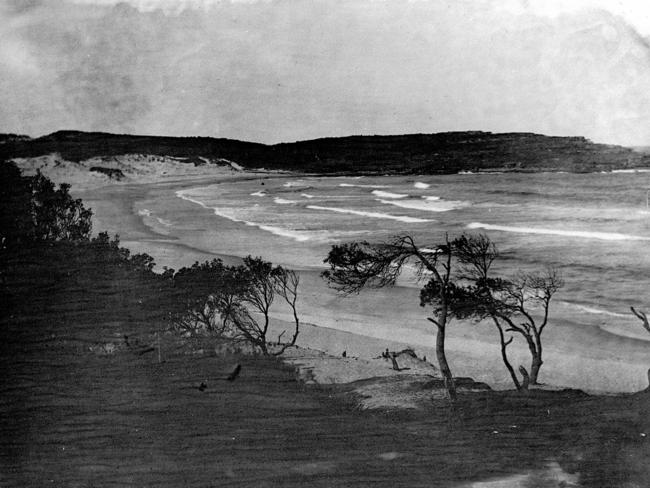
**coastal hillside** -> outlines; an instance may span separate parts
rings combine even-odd
[[[207,163],[222,163],[254,169],[267,169],[325,173],[404,174],[444,174],[465,171],[514,171],[527,172],[550,171],[593,172],[650,167],[650,154],[619,146],[594,143],[582,137],[554,137],[530,133],[450,132],[443,133],[384,136],[355,136],[319,139],[270,145],[220,138],[196,137],[168,137],[125,135],[71,131],[60,131],[36,139],[9,133],[0,135],[0,155],[4,158],[33,158],[57,153],[61,159],[76,162],[134,154],[152,155],[179,159],[197,166]]]

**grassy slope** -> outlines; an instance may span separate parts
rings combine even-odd
[[[556,170],[589,172],[650,165],[649,155],[618,146],[595,144],[581,137],[553,137],[528,133],[453,132],[433,134],[418,134],[391,136],[356,136],[320,139],[269,145],[234,140],[202,137],[158,137],[60,131],[37,139],[27,140],[15,137],[0,138],[0,155],[6,158],[36,156],[57,152],[65,159],[77,161],[99,156],[108,157],[122,154],[137,153],[188,158],[188,162],[201,162],[196,157],[224,158],[250,168],[282,169],[323,173],[402,173],[423,174],[452,173],[462,170],[476,171],[480,169],[530,171]]]
[[[588,486],[644,486],[650,476],[648,440],[639,433],[650,433],[648,394],[617,398],[593,398],[574,393],[541,393],[524,396],[508,393],[487,393],[463,398],[453,411],[441,403],[427,412],[369,414],[351,410],[339,390],[307,389],[296,381],[293,372],[275,361],[254,357],[216,356],[209,350],[194,354],[174,336],[162,336],[163,363],[159,364],[155,353],[139,355],[125,349],[107,357],[88,351],[95,342],[120,341],[123,333],[147,343],[163,324],[159,305],[171,295],[161,283],[79,255],[79,250],[54,246],[13,258],[2,301],[3,311],[0,323],[0,481],[1,486],[393,486],[449,486],[461,480],[473,480],[543,468],[551,458],[557,460],[565,471],[579,471]],[[243,364],[241,377],[233,383],[218,380],[236,361]],[[532,486],[556,486],[541,473]],[[209,388],[202,393],[195,387],[206,379]]]

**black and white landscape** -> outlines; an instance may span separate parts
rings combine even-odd
[[[634,2],[547,2],[294,2],[130,1],[68,0],[61,2],[9,1],[0,6],[0,63],[1,279],[0,479],[8,486],[293,486],[644,487],[648,480],[650,348],[648,278],[650,274],[650,97],[650,11]]]

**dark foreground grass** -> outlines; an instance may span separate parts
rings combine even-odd
[[[158,281],[75,255],[76,250],[57,245],[15,258],[2,296],[3,310],[0,326],[0,486],[64,486],[68,487],[181,486],[450,486],[523,473],[532,473],[524,486],[557,487],[563,482],[547,468],[552,464],[581,477],[578,486],[609,487],[646,487],[650,478],[649,418],[650,402],[647,393],[620,397],[591,397],[575,392],[521,394],[488,392],[462,396],[455,408],[439,402],[425,412],[361,412],[354,409],[344,390],[306,387],[297,381],[294,372],[273,359],[241,356],[217,356],[211,348],[196,349],[169,335],[161,335],[162,362],[158,363],[157,350],[140,354],[145,348],[126,349],[123,336],[148,345],[163,328],[163,304],[174,297]],[[234,383],[222,380],[234,363],[242,363],[242,373]],[[104,354],[95,346],[110,343],[120,346],[113,354]],[[208,386],[203,392],[197,388],[202,382]]]

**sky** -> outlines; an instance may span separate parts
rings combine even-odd
[[[631,0],[227,0],[0,0],[0,131],[38,136],[64,129],[159,135],[224,137],[268,143],[357,134],[395,134],[469,130],[584,136],[596,142],[629,145],[650,145],[650,3]]]

